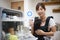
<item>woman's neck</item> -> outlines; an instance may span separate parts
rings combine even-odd
[[[44,17],[41,17],[42,22],[45,22],[46,20],[46,16],[42,16]]]

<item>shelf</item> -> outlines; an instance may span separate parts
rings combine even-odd
[[[23,21],[23,18],[22,17],[12,16],[10,17],[2,17],[2,21]]]
[[[0,7],[1,13],[0,11],[1,17],[1,21],[23,21],[23,11],[19,10],[12,9],[8,9],[6,8]]]
[[[53,9],[53,12],[58,13],[60,13],[60,8],[58,9]]]
[[[48,5],[60,5],[60,1],[58,2],[43,2],[43,4]]]
[[[22,12],[23,11],[11,9],[3,9],[3,12],[10,13],[15,13],[13,14],[17,13],[18,14]]]
[[[19,10],[9,9],[3,9],[2,13],[6,13],[8,15],[16,15],[22,17],[23,16],[23,12]]]
[[[4,21],[23,21],[23,18],[19,18],[13,19],[5,18],[1,20]]]

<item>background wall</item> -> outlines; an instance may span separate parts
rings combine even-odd
[[[60,19],[60,13],[53,13],[52,10],[57,8],[60,7],[60,5],[49,5],[51,6],[46,6],[46,15],[48,16],[52,15],[54,18],[55,22],[60,24],[60,21],[59,23]]]
[[[33,17],[38,16],[35,9],[36,5],[38,2],[42,2],[42,0],[28,0],[30,1],[26,0],[24,2],[24,9],[25,19],[25,26],[28,26],[26,24],[27,24],[29,20],[29,18],[35,18]],[[54,13],[51,11],[55,8],[56,8],[60,7],[60,5],[46,5],[46,16],[53,16],[55,21],[55,22],[60,24],[59,20],[60,22],[60,13]],[[30,17],[29,16],[28,18],[27,13],[29,10],[31,11],[33,15]],[[30,24],[28,24],[28,25],[29,25]]]
[[[0,0],[0,7],[9,8],[11,8],[11,0]]]
[[[29,19],[33,19],[35,16],[39,16],[36,14],[35,7],[37,3],[38,2],[42,2],[42,0],[25,0],[24,3],[24,17],[25,15],[24,20],[24,25],[27,27],[29,27]],[[28,16],[27,14],[29,10],[30,11],[32,12],[32,16]],[[26,26],[26,24],[27,24],[27,25]]]

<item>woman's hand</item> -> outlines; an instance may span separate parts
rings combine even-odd
[[[39,29],[34,32],[38,35],[45,35],[45,32],[43,30],[39,30]]]
[[[54,32],[50,31],[51,32],[45,32],[42,30],[37,30],[34,32],[38,35],[44,35],[49,36],[53,36]]]
[[[29,20],[29,24],[32,28],[34,23],[32,20]]]
[[[45,32],[45,35],[48,36],[53,36],[56,31],[56,26],[54,26],[52,27],[50,32]]]
[[[32,36],[34,33],[34,24],[33,26],[34,22],[31,20],[29,20],[30,28],[31,26],[31,30]]]

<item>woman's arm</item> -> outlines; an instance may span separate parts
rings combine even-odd
[[[49,27],[51,30],[51,32],[46,32],[45,35],[50,36],[54,35],[54,33],[56,32],[56,28],[55,24],[56,26],[54,19],[51,18],[49,22]]]
[[[34,33],[34,27],[32,25],[31,30],[32,36]]]
[[[56,26],[52,26],[54,27],[51,27],[51,31],[49,32],[45,32],[45,35],[48,36],[53,36],[56,31]]]
[[[45,32],[42,30],[37,30],[34,32],[38,35],[43,35],[50,36],[54,35],[54,34],[56,31],[56,26],[54,25],[56,25],[53,19],[50,19],[49,26],[50,29],[51,27],[51,31],[49,32]]]
[[[34,24],[33,26],[34,22],[31,20],[30,19],[29,23],[31,27],[31,32],[33,36],[34,33]]]
[[[56,26],[52,27],[50,32],[45,32],[42,30],[37,30],[34,32],[38,35],[44,35],[49,36],[53,36],[56,31],[56,27],[54,27]]]
[[[39,29],[34,32],[38,35],[45,35],[45,32],[42,30]]]

